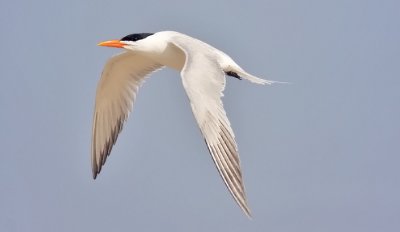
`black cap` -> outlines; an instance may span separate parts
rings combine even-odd
[[[145,38],[149,36],[155,34],[153,33],[139,33],[135,34],[131,34],[126,36],[121,39],[121,41],[137,41]]]

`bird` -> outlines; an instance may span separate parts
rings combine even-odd
[[[251,212],[247,201],[240,163],[238,148],[235,137],[221,100],[226,82],[226,75],[240,80],[244,79],[256,84],[272,84],[278,81],[265,80],[254,76],[245,71],[227,54],[200,40],[179,32],[171,31],[161,31],[154,33],[138,33],[130,34],[118,40],[111,40],[99,43],[99,46],[122,48],[123,52],[112,57],[106,62],[97,87],[95,99],[95,106],[93,118],[91,156],[93,178],[96,179],[107,159],[133,107],[139,88],[150,74],[164,67],[168,67],[177,70],[180,74],[183,86],[189,99],[191,108],[212,159],[223,181],[236,202],[246,215],[251,219]]]

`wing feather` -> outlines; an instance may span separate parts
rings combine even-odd
[[[216,52],[209,52],[199,53],[201,50],[214,49],[200,41],[185,40],[185,38],[177,37],[171,42],[185,53],[186,59],[185,64],[181,72],[182,82],[188,96],[194,116],[199,126],[205,140],[206,144],[219,173],[228,189],[238,204],[246,214],[250,217],[250,209],[247,203],[243,181],[240,165],[239,154],[232,130],[221,100],[225,86],[225,74],[218,63],[217,57],[211,56]]]
[[[93,119],[92,142],[92,166],[93,178],[95,178],[100,172],[117,139],[117,138],[123,127],[123,125],[132,109],[138,89],[145,79],[148,74],[162,67],[163,66],[148,58],[129,52],[125,52],[111,58],[106,64],[97,88],[95,103],[95,107]]]

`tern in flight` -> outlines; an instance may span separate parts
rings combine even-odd
[[[193,113],[218,171],[228,189],[237,203],[246,215],[250,217],[250,209],[247,203],[240,165],[238,150],[234,135],[221,100],[225,86],[226,75],[240,79],[244,79],[257,84],[271,84],[275,81],[264,80],[249,74],[236,64],[228,55],[204,42],[181,33],[170,31],[164,31],[155,33],[141,33],[128,35],[119,40],[104,41],[97,45],[102,46],[123,48],[125,51],[109,59],[105,66],[98,84],[95,101],[92,136],[92,149],[91,154],[93,179],[99,174],[108,157],[127,118],[132,109],[139,88],[149,74],[166,66],[179,71],[181,75],[183,86],[188,96]]]

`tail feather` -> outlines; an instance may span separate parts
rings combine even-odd
[[[221,66],[223,70],[226,74],[234,77],[240,79],[245,79],[253,83],[258,84],[264,85],[266,84],[271,85],[276,83],[285,84],[289,84],[288,82],[284,82],[269,80],[262,79],[252,75],[243,70],[240,66],[235,63],[230,57],[223,53],[222,52]]]
[[[239,76],[253,83],[258,84],[264,85],[266,84],[271,85],[277,83],[284,84],[288,84],[288,82],[284,82],[269,80],[262,79],[254,76],[243,71],[239,72],[238,71]]]

